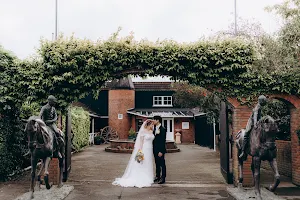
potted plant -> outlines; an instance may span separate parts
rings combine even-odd
[[[94,138],[94,144],[97,145],[101,145],[99,144],[103,143],[103,139],[100,135],[96,135]]]
[[[134,140],[136,137],[136,133],[132,127],[131,127],[129,131],[129,134],[128,139]]]

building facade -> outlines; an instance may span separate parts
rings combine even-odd
[[[181,134],[180,138],[182,143],[194,143],[205,146],[213,147],[214,136],[212,132],[214,130],[207,123],[205,113],[201,113],[197,109],[185,108],[178,108],[174,106],[174,101],[173,97],[174,91],[171,81],[165,82],[134,82],[129,78],[125,78],[120,80],[116,80],[112,82],[108,82],[105,87],[100,93],[98,100],[93,100],[90,96],[81,100],[81,101],[99,115],[95,124],[95,131],[99,133],[104,126],[109,126],[116,130],[120,139],[127,139],[129,134],[129,130],[132,129],[137,133],[145,119],[152,119],[156,114],[163,118],[162,125],[167,129],[167,141],[175,141],[177,131]]]

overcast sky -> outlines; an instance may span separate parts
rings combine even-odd
[[[226,30],[230,24],[234,22],[234,0],[58,0],[58,31],[68,36],[73,33],[77,37],[90,39],[94,40],[107,38],[121,26],[123,28],[120,36],[126,36],[133,30],[136,39],[147,38],[153,41],[159,39],[173,39],[180,42],[196,41],[202,36],[207,36],[221,30]],[[41,37],[52,39],[52,34],[55,29],[55,0],[0,0],[0,45],[16,54],[19,58],[25,58],[34,53],[39,46],[39,41]],[[260,22],[265,31],[271,33],[275,31],[280,27],[277,17],[273,14],[268,13],[264,10],[265,6],[271,5],[282,2],[284,0],[237,0],[237,4],[238,16],[244,19]]]

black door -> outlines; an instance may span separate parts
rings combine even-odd
[[[227,183],[231,184],[233,180],[232,175],[232,174],[230,171],[230,157],[229,150],[231,143],[230,145],[229,136],[229,131],[228,112],[228,108],[227,103],[222,101],[221,103],[220,118],[220,123],[219,121],[220,129],[220,162],[221,172]]]
[[[200,116],[196,118],[195,123],[195,143],[201,146],[208,147],[212,149],[214,148],[214,135],[213,124],[209,124],[206,116]]]

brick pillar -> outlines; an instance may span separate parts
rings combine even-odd
[[[49,183],[53,183],[53,185],[58,185],[59,181],[59,173],[60,171],[59,166],[59,162],[58,158],[52,158],[52,161],[51,159],[50,164],[48,169],[49,175]],[[44,169],[41,175],[42,179],[43,179]]]
[[[132,115],[131,117],[130,115],[131,121],[131,126],[133,129],[134,130],[137,132],[139,130],[136,130],[136,117]]]
[[[62,130],[62,115],[58,115],[57,127],[61,130]]]
[[[116,130],[119,135],[120,140],[121,139],[127,139],[128,137],[128,131],[130,130],[131,124],[130,116],[127,114],[127,110],[135,107],[135,92],[136,91],[127,89],[128,90],[124,90],[118,89],[120,90],[109,90],[108,98],[109,102],[109,126],[110,126]],[[123,114],[123,119],[118,119],[118,114]]]
[[[246,127],[248,120],[251,115],[252,111],[252,109],[247,106],[242,106],[238,103],[235,103],[233,113],[233,138],[235,138],[235,137],[239,130],[240,130]],[[253,185],[252,180],[251,163],[252,157],[248,155],[248,158],[246,162],[244,162],[243,175],[244,180],[243,182],[243,186],[251,186]],[[237,148],[235,143],[233,146],[233,163],[232,161],[233,167],[233,179],[234,185],[238,185],[239,176],[238,165],[238,161]]]
[[[294,108],[292,109],[291,110],[291,119],[290,124],[291,122],[291,144],[292,164],[292,182],[296,185],[300,186],[300,146],[298,137],[296,132],[300,127],[300,108]]]

